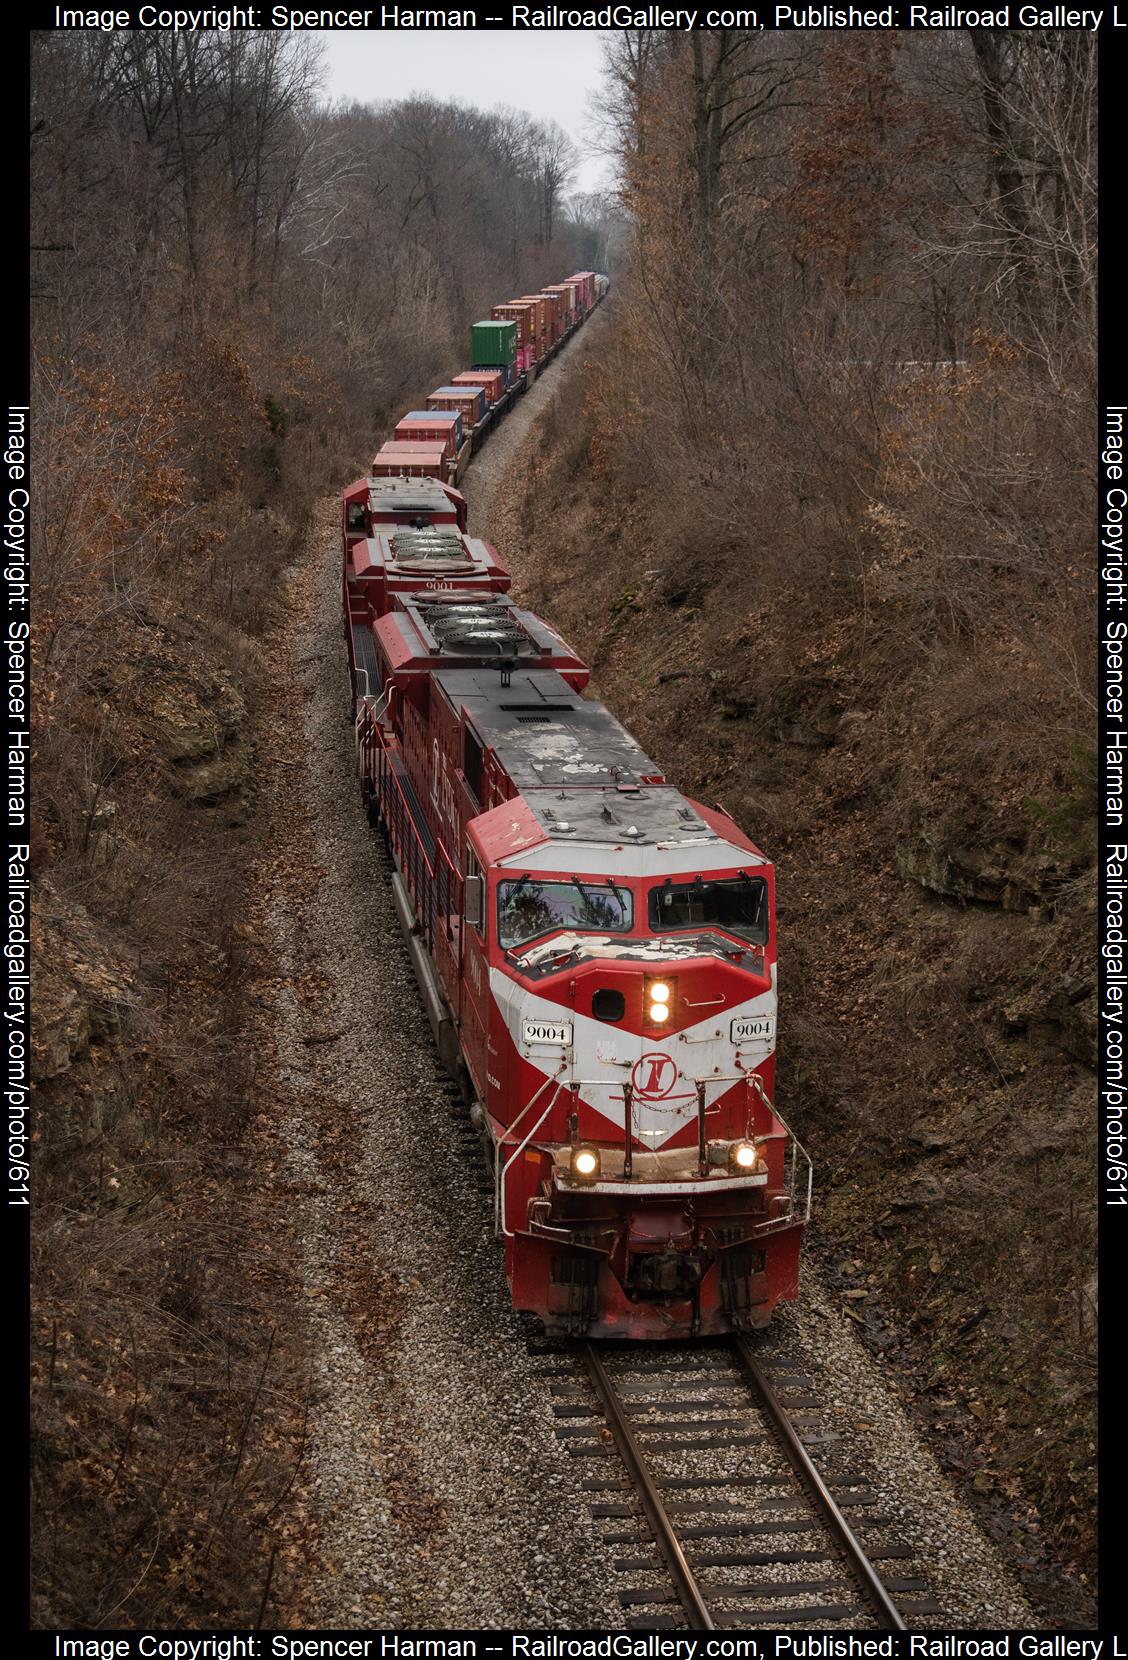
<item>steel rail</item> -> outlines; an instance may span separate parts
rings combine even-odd
[[[821,1476],[760,1366],[750,1342],[744,1336],[733,1339],[733,1351],[740,1365],[762,1398],[783,1448],[799,1479],[817,1497],[825,1516],[859,1579],[865,1594],[885,1627],[892,1630],[906,1630],[906,1624],[875,1569]]]
[[[585,1358],[590,1378],[603,1407],[620,1453],[639,1494],[660,1550],[668,1566],[691,1629],[715,1630],[715,1625],[624,1410],[616,1390],[596,1350],[591,1344],[585,1346]]]

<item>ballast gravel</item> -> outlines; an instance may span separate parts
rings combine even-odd
[[[266,997],[272,1030],[261,1079],[283,1145],[301,1255],[296,1265],[315,1357],[306,1501],[314,1519],[319,1570],[302,1603],[310,1627],[623,1629],[629,1617],[616,1592],[654,1579],[654,1571],[615,1573],[614,1559],[653,1555],[642,1529],[637,1546],[608,1545],[588,1503],[625,1494],[584,1492],[583,1482],[623,1479],[615,1459],[573,1457],[557,1434],[552,1391],[569,1362],[528,1352],[526,1332],[511,1309],[484,1162],[436,1054],[393,907],[389,860],[361,810],[354,760],[340,615],[338,503],[322,506],[313,555],[292,577],[287,630],[277,649],[277,703],[262,744],[272,834],[260,871],[259,930],[274,960]],[[849,1456],[863,1461],[873,1489],[947,1613],[938,1624],[1005,1628],[1035,1624],[1005,1565],[952,1493],[839,1308],[807,1268],[801,1300],[779,1321],[779,1339],[808,1375]],[[487,535],[507,468],[553,396],[563,358],[583,350],[605,319],[598,317],[506,419],[467,479],[474,530]],[[672,1473],[701,1474],[701,1458],[683,1453],[660,1461]],[[520,575],[520,548],[501,547],[501,557]]]
[[[510,1304],[484,1161],[438,1059],[393,908],[388,857],[361,810],[354,763],[339,596],[339,504],[333,499],[321,510],[315,556],[295,574],[277,680],[279,695],[264,771],[272,777],[272,845],[262,873],[262,924],[276,957],[272,991],[278,1104],[302,1252],[299,1275],[309,1315],[317,1374],[310,1433],[310,1492],[322,1569],[305,1602],[310,1626],[410,1628],[584,1626],[622,1623],[603,1546],[580,1485],[590,1474],[560,1448],[543,1361],[531,1353]],[[551,373],[516,408],[493,442],[513,448],[549,397]]]

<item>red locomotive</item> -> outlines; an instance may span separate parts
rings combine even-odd
[[[395,860],[394,895],[443,1060],[464,1085],[493,1166],[496,1220],[515,1306],[536,1314],[551,1333],[653,1339],[763,1327],[779,1300],[796,1295],[800,1241],[810,1205],[810,1161],[773,1108],[776,996],[773,867],[727,814],[683,797],[604,706],[581,696],[589,670],[555,630],[510,599],[508,576],[490,545],[466,538],[463,498],[438,480],[361,481],[344,492],[344,599],[354,679],[358,768],[371,822],[383,824]]]

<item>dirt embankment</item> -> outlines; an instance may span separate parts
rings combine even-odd
[[[513,469],[528,451],[539,421],[550,414],[567,386],[573,384],[585,361],[593,355],[612,319],[607,308],[600,310],[564,348],[550,366],[512,410],[474,461],[464,487],[468,500],[470,533],[497,541],[500,523],[508,523],[505,506],[514,486]]]
[[[133,607],[91,631],[65,723],[40,718],[34,940],[36,971],[32,1050],[37,1158],[32,1233],[32,1554],[34,1623],[79,1628],[253,1623],[302,1553],[291,1503],[305,1436],[302,1340],[287,1299],[288,1208],[256,1146],[247,978],[254,944],[247,927],[246,869],[257,826],[259,642],[216,623],[148,605]],[[49,701],[60,675],[45,661],[38,690]]]
[[[885,663],[880,618],[867,615],[854,583],[793,585],[765,605],[753,571],[724,547],[671,545],[639,496],[620,487],[576,376],[543,420],[497,505],[492,530],[524,600],[564,630],[594,665],[596,689],[676,783],[707,802],[720,798],[778,864],[781,985],[780,1104],[817,1159],[819,1201],[812,1248],[864,1341],[898,1381],[941,1458],[1052,1620],[1093,1618],[1096,1257],[1091,1182],[1094,1001],[1086,957],[1090,925],[1088,855],[1075,838],[1076,805],[1017,767],[1012,789],[981,814],[975,776],[994,765],[1004,719],[969,666],[921,651],[918,663]],[[953,731],[922,731],[922,708],[933,676],[968,681],[966,716]],[[928,745],[963,745],[967,786],[962,806],[931,781]]]

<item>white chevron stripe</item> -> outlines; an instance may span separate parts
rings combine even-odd
[[[737,1048],[730,1040],[731,1021],[739,1016],[776,1014],[776,966],[771,964],[771,989],[747,1001],[708,1015],[686,1030],[659,1039],[637,1035],[580,1013],[569,1005],[553,1002],[520,985],[496,967],[490,969],[490,988],[518,1054],[543,1075],[562,1080],[622,1134],[625,1116],[622,1086],[631,1079],[632,1066],[645,1054],[670,1056],[677,1067],[677,1078],[670,1092],[657,1101],[646,1101],[636,1093],[631,1107],[635,1134],[656,1149],[670,1140],[697,1112],[696,1080],[732,1078],[738,1057],[743,1070],[750,1070],[774,1052],[775,1039],[744,1041]],[[524,1021],[558,1023],[563,1019],[572,1021],[574,1042],[569,1046],[524,1042]],[[719,1083],[705,1092],[708,1106],[733,1085]]]

